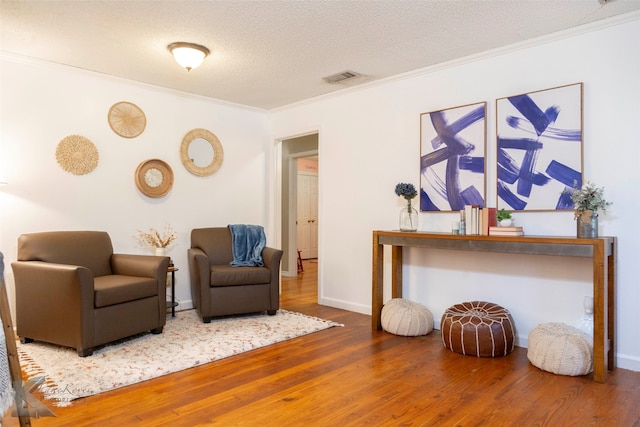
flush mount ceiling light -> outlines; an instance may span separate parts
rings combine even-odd
[[[173,55],[178,64],[179,64],[189,71],[199,66],[210,52],[208,48],[197,44],[185,42],[177,42],[168,45],[168,49]]]

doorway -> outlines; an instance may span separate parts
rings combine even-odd
[[[298,137],[282,140],[281,149],[281,165],[282,169],[281,192],[281,242],[284,253],[282,261],[282,276],[294,277],[298,275],[298,244],[305,245],[305,257],[318,256],[318,229],[319,225],[318,210],[318,179],[319,175],[318,158],[318,134],[314,133]],[[299,201],[298,192],[299,184],[303,189],[304,195]],[[304,214],[304,218],[297,217],[299,209]],[[302,233],[303,242],[299,242],[298,233]],[[299,181],[299,168],[302,168]],[[315,214],[311,213],[315,206]],[[298,225],[304,228],[299,230]],[[315,161],[315,171],[313,165]]]
[[[302,260],[317,259],[318,255],[318,163],[317,156],[307,157],[297,159],[297,163],[296,220],[296,245],[299,256]]]

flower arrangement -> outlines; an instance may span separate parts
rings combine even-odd
[[[417,192],[413,184],[409,183],[398,183],[395,188],[396,195],[404,197],[405,199],[409,201],[417,196]]]
[[[416,197],[418,193],[413,184],[407,183],[398,183],[395,188],[395,194],[402,197],[407,201],[407,206],[400,211],[400,231],[417,231],[418,220],[417,211],[413,208],[411,203],[412,199]]]
[[[177,237],[177,233],[173,229],[170,224],[167,224],[163,232],[161,234],[156,228],[151,228],[147,231],[137,230],[137,237],[140,243],[145,246],[149,246],[155,248],[165,248],[169,246]]]
[[[591,211],[593,216],[597,217],[599,211],[606,212],[607,208],[612,204],[604,199],[604,187],[600,188],[596,187],[593,183],[587,181],[579,190],[575,182],[573,190],[566,190],[566,192],[570,194],[571,200],[574,204],[574,218],[578,218],[586,211]]]

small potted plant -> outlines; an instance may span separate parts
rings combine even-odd
[[[587,181],[579,190],[574,182],[574,189],[564,191],[569,194],[574,206],[574,217],[577,221],[577,236],[582,237],[593,238],[598,237],[598,217],[600,212],[605,213],[611,202],[604,200],[604,187],[600,188]]]
[[[513,221],[511,213],[502,208],[497,213],[497,221],[500,226],[511,226],[513,223]]]

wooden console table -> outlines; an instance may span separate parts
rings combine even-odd
[[[389,231],[373,231],[372,300],[372,329],[381,329],[381,312],[383,304],[383,285],[384,245],[391,245],[392,291],[392,298],[402,298],[402,248],[406,246],[439,249],[492,252],[537,255],[552,255],[591,258],[593,263],[594,333],[594,381],[602,383],[606,381],[608,370],[615,370],[615,290],[617,237],[604,237],[589,239],[566,237],[536,236],[492,236],[458,235],[439,233]]]

